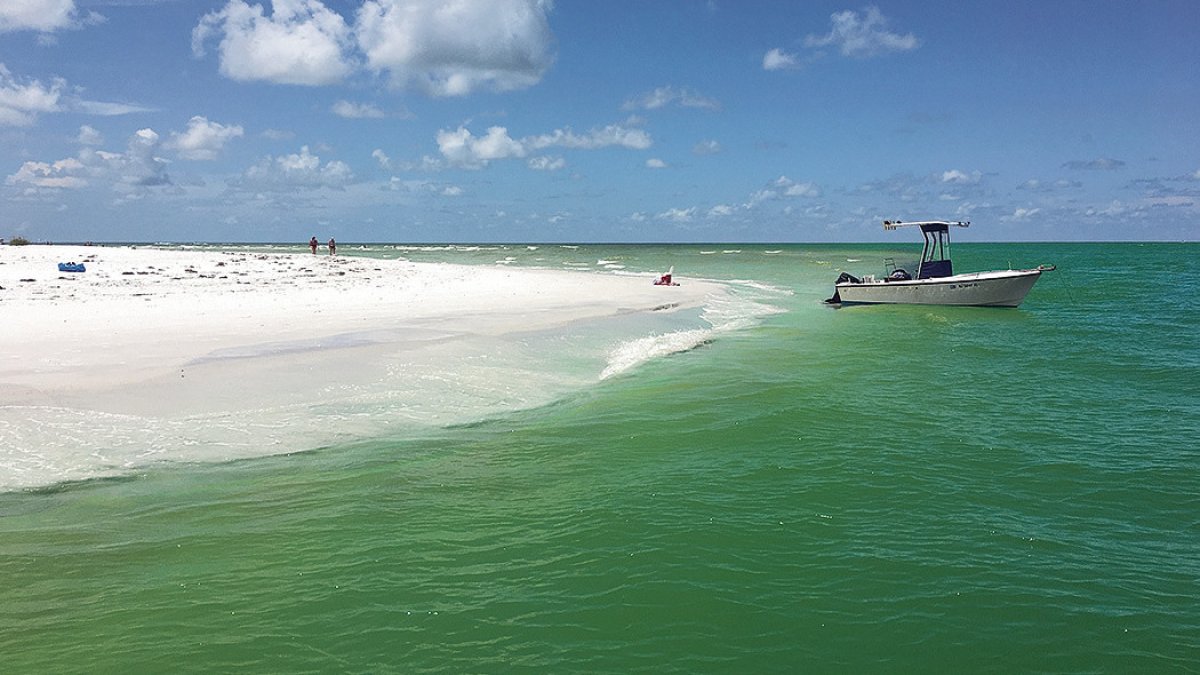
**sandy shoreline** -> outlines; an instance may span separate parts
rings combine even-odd
[[[13,390],[27,386],[51,398],[59,387],[75,390],[85,385],[131,383],[205,357],[273,344],[308,342],[316,348],[333,348],[330,337],[358,332],[405,329],[491,334],[542,328],[584,318],[652,310],[667,304],[695,306],[716,289],[706,283],[667,288],[651,286],[648,279],[585,273],[420,263],[339,256],[180,251],[143,248],[31,246],[0,248],[0,308],[5,318],[0,330],[1,405],[12,403]],[[59,261],[84,262],[85,273],[57,272]]]
[[[471,397],[482,411],[530,402],[529,393],[501,384],[519,360],[538,357],[523,335],[542,334],[589,322],[694,309],[725,290],[718,284],[688,281],[677,287],[652,286],[651,277],[387,260],[347,256],[167,250],[140,247],[0,246],[0,443],[18,446],[0,454],[9,476],[0,475],[0,488],[28,483],[19,474],[73,452],[48,436],[57,432],[87,436],[79,451],[104,454],[109,446],[228,445],[234,437],[247,446],[302,443],[310,447],[378,432],[378,424],[402,422],[407,412],[427,405],[418,397],[445,395],[448,409],[462,404],[453,397]],[[304,440],[248,429],[260,422],[271,429],[367,391],[392,401],[388,420],[360,424],[321,424],[295,430]],[[84,262],[84,273],[58,272],[58,262]],[[54,469],[67,478],[73,474],[69,466]]]

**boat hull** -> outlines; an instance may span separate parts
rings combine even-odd
[[[931,279],[896,281],[864,281],[860,283],[847,282],[836,284],[837,293],[841,304],[909,304],[1014,307],[1018,307],[1042,273],[1040,269],[971,273]]]

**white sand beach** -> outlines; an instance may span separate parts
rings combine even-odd
[[[396,425],[449,423],[468,416],[542,404],[560,382],[528,382],[543,337],[584,322],[695,309],[726,290],[720,284],[691,281],[672,287],[652,286],[650,276],[425,263],[308,253],[272,254],[138,248],[32,245],[0,248],[0,489],[27,486],[137,467],[166,452],[171,460],[206,461],[308,449],[383,434]],[[83,262],[83,273],[58,272],[59,262]],[[579,378],[599,380],[603,363]],[[363,414],[364,405],[379,408],[379,415]]]

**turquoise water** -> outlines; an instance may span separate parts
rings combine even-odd
[[[733,280],[782,311],[683,351],[651,360],[539,407],[391,438],[223,464],[162,464],[130,475],[0,494],[0,643],[5,671],[506,672],[1084,671],[1195,672],[1200,670],[1200,290],[1196,244],[962,244],[955,248],[958,270],[1056,263],[1019,309],[821,306],[839,269],[878,273],[882,257],[912,258],[911,247],[857,246],[496,247],[440,250],[375,247],[349,254],[488,264],[656,272],[674,264],[678,276]]]

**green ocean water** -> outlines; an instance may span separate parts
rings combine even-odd
[[[676,267],[676,275],[734,281],[780,312],[574,391],[546,405],[389,438],[221,464],[163,463],[123,476],[0,494],[0,666],[4,672],[700,672],[907,671],[1200,672],[1200,275],[1194,264],[1200,244],[958,244],[954,252],[959,271],[1054,264],[1019,309],[822,306],[838,270],[880,273],[882,258],[912,259],[911,246],[680,246],[341,247],[348,254],[463,263],[644,272]]]

